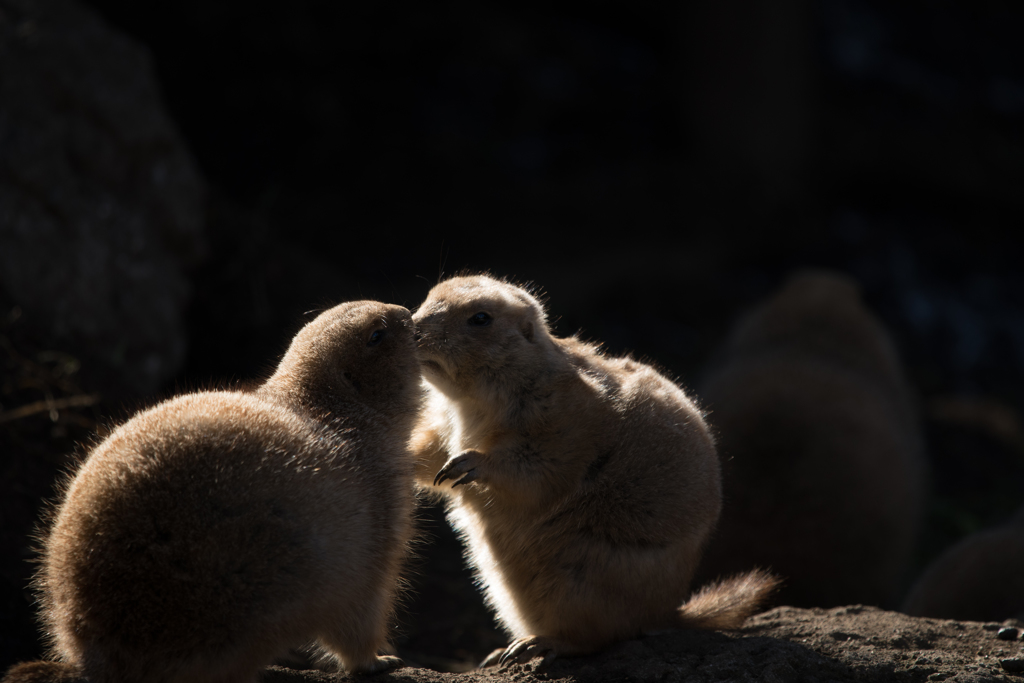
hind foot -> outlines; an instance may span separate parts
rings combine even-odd
[[[543,657],[542,661],[535,667],[535,671],[543,670],[560,654],[568,654],[567,649],[560,641],[541,636],[526,636],[513,641],[497,658],[497,662],[503,667],[516,663],[524,664],[538,657]],[[489,656],[485,662],[493,659],[500,651],[496,651]]]

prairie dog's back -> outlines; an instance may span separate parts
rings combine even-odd
[[[599,354],[596,348],[573,341],[570,347],[578,356],[578,366],[592,377],[602,377],[600,399],[610,409],[603,415],[590,406],[589,410],[605,426],[595,450],[602,455],[589,461],[587,469],[578,482],[576,505],[585,498],[589,503],[585,513],[581,508],[579,518],[625,538],[644,539],[651,543],[663,543],[685,530],[702,539],[714,525],[720,510],[720,473],[711,436],[697,406],[679,387],[650,366],[627,357],[609,358]]]

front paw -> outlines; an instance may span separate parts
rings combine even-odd
[[[479,480],[480,476],[480,466],[484,455],[478,451],[468,450],[450,460],[439,470],[434,479],[434,485],[438,486],[447,480],[453,480],[452,488]]]

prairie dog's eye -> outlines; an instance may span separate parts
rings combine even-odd
[[[382,329],[379,329],[372,332],[368,340],[367,346],[375,346],[379,344],[385,336],[386,330]]]
[[[475,326],[488,326],[493,320],[491,316],[485,312],[478,312],[469,319],[469,324]]]

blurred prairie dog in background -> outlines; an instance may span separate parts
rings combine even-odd
[[[971,534],[947,550],[929,565],[910,592],[902,608],[908,615],[946,619],[981,621],[1002,621],[1009,618],[1024,620],[1024,507],[1013,518],[1001,525]]]
[[[448,496],[449,517],[468,545],[467,555],[503,628],[516,640],[506,649],[496,650],[482,665],[590,653],[615,641],[637,637],[645,631],[670,627],[737,628],[775,586],[774,578],[757,571],[705,589],[690,600],[691,579],[721,509],[719,464],[712,439],[698,408],[678,386],[647,365],[628,358],[607,358],[593,344],[551,336],[543,307],[526,289],[485,276],[451,278],[434,287],[415,315],[423,373],[431,386],[428,406],[414,436],[418,482]]]
[[[888,333],[861,301],[858,285],[842,274],[809,270],[795,275],[777,294],[739,321],[716,367],[701,385],[700,394],[708,409],[723,465],[724,513],[698,574],[707,578],[756,566],[770,568],[785,581],[778,597],[780,603],[805,607],[865,604],[893,607],[910,561],[924,511],[927,473],[921,436],[909,388]]]
[[[413,485],[408,440],[422,394],[410,313],[401,307],[365,301],[342,304],[319,315],[298,333],[273,376],[254,392],[198,392],[173,398],[135,415],[93,448],[67,487],[47,534],[37,581],[46,633],[57,661],[20,664],[10,671],[5,682],[58,681],[80,674],[95,682],[257,681],[259,670],[286,649],[313,642],[352,672],[378,671],[400,664],[398,658],[377,656],[386,643],[399,576],[412,530]]]

